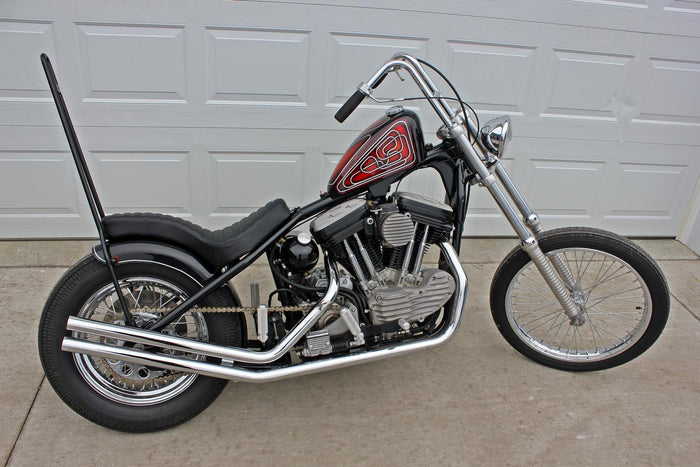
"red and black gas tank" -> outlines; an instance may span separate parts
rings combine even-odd
[[[376,121],[359,135],[342,157],[331,176],[328,187],[328,194],[334,198],[359,193],[379,182],[391,182],[399,178],[404,172],[409,171],[426,157],[420,121],[415,112],[398,107],[387,110],[386,115]]]

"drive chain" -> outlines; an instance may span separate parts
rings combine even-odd
[[[182,376],[184,372],[172,372],[166,375],[142,381],[123,377],[115,371],[105,359],[101,358],[100,359],[92,358],[98,370],[108,379],[126,389],[141,391],[149,389],[156,389],[171,383]],[[236,313],[257,312],[258,308],[250,306],[244,307],[208,307],[194,308],[190,311],[205,313]],[[268,313],[277,312],[305,312],[310,310],[312,306],[272,306],[267,308]],[[139,307],[136,311],[146,313],[162,313],[166,314],[176,308],[159,308]]]
[[[258,308],[251,306],[246,306],[242,307],[201,307],[193,308],[190,310],[202,313],[248,313],[257,312]],[[308,312],[312,307],[310,306],[271,306],[266,308],[268,313],[279,312]],[[131,310],[148,313],[165,313],[165,315],[176,308],[157,308],[141,307],[136,310]]]

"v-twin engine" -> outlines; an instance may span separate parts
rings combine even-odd
[[[406,331],[413,323],[420,322],[440,309],[449,300],[455,289],[455,280],[448,272],[435,268],[423,268],[423,259],[431,244],[448,239],[452,226],[452,210],[449,206],[431,199],[410,193],[396,192],[384,203],[377,203],[360,199],[352,199],[317,217],[311,224],[311,230],[316,240],[325,248],[332,252],[337,261],[351,274],[365,297],[367,308],[363,311],[371,323],[375,325],[395,322]]]

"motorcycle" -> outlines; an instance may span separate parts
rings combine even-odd
[[[283,199],[275,199],[237,223],[213,232],[176,217],[152,213],[105,215],[48,56],[40,56],[99,236],[99,245],[64,274],[48,297],[39,325],[39,354],[49,383],[68,406],[88,420],[112,429],[131,432],[155,431],[178,425],[200,413],[219,395],[229,380],[254,383],[273,381],[402,355],[447,343],[459,327],[467,294],[467,277],[458,259],[471,186],[485,186],[520,239],[497,269],[490,290],[491,315],[505,340],[527,358],[557,369],[576,371],[602,370],[628,362],[646,351],[660,335],[669,315],[669,293],[664,276],[650,256],[626,238],[602,230],[577,227],[546,231],[499,161],[511,138],[511,121],[504,116],[479,125],[477,114],[461,98],[447,78],[428,62],[400,53],[387,60],[340,108],[334,117],[342,123],[382,82],[390,73],[407,73],[443,123],[437,131],[438,144],[426,144],[417,113],[395,105],[357,137],[333,171],[326,192],[310,204],[290,209]],[[245,306],[229,281],[265,254],[276,287],[264,301],[257,282],[251,282],[251,303]],[[425,167],[437,171],[446,193],[443,201],[391,188],[408,175]],[[427,69],[445,81],[456,97],[448,98],[440,93]],[[440,250],[437,266],[423,261],[430,246]]]

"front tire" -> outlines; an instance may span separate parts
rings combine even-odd
[[[584,324],[573,325],[526,252],[519,248],[512,250],[498,268],[491,285],[491,306],[493,319],[504,338],[520,353],[542,364],[559,369],[575,371],[590,371],[610,368],[628,362],[646,351],[659,337],[668,319],[670,305],[668,288],[664,277],[658,266],[646,252],[625,238],[603,230],[584,228],[565,228],[545,232],[537,237],[539,246],[550,259],[556,254],[567,265],[572,275],[572,283],[566,286],[575,302],[583,312]]]
[[[53,388],[69,407],[87,419],[111,429],[129,432],[147,432],[161,430],[183,423],[198,414],[211,404],[225,387],[227,381],[193,374],[164,370],[143,365],[61,351],[62,338],[71,334],[66,331],[68,316],[75,316],[124,326],[123,314],[107,269],[90,255],[68,270],[57,284],[48,299],[43,311],[39,327],[39,352],[46,376]],[[136,263],[117,266],[122,291],[137,325],[144,326],[163,315],[165,309],[171,309],[198,290],[198,285],[193,280],[179,272],[156,264]],[[224,313],[201,313],[194,309],[164,329],[166,333],[239,348],[242,341],[240,316]],[[200,302],[201,306],[234,306],[230,295],[218,290]],[[198,358],[193,355],[180,355],[191,358]]]

